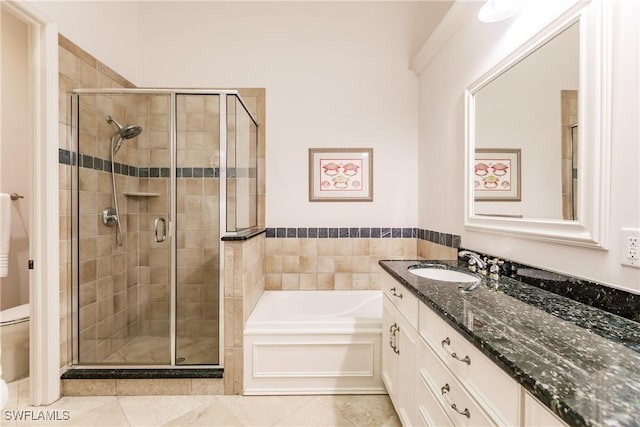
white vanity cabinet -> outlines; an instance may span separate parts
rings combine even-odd
[[[431,380],[431,389],[455,425],[520,425],[521,403],[521,386],[485,356],[466,339],[456,331],[431,309],[422,303],[419,309],[419,333],[423,349],[419,362],[421,373]]]
[[[423,400],[416,402],[420,425],[431,426],[449,425],[458,426],[489,426],[497,424],[485,411],[481,406],[469,393],[466,388],[449,369],[445,366],[427,342],[421,340],[418,349],[418,380],[416,386],[416,395],[420,395]]]
[[[554,427],[567,426],[567,424],[550,411],[548,408],[538,402],[529,392],[524,392],[524,427],[532,427],[543,426]]]
[[[413,426],[415,412],[414,391],[411,385],[415,382],[416,348],[418,339],[417,328],[419,300],[396,282],[396,287],[390,286],[396,281],[389,277],[384,284],[383,313],[382,378],[403,426]],[[410,313],[408,317],[405,313]]]
[[[521,388],[518,383],[498,367],[465,338],[456,331],[431,309],[425,305],[421,303],[419,317],[419,329],[420,337],[437,356],[442,363],[459,382],[466,391],[497,425],[520,425],[521,401]]]
[[[521,386],[485,356],[466,339],[392,277],[385,275],[383,282],[383,339],[382,372],[383,380],[403,426],[475,426],[522,425],[523,417],[522,405],[523,395]]]

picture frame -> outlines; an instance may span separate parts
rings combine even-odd
[[[373,149],[369,148],[309,148],[309,202],[373,202]]]
[[[472,172],[474,179],[474,199],[479,202],[486,201],[521,201],[521,149],[484,148],[475,150],[475,159]]]

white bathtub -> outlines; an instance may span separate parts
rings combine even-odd
[[[2,369],[2,379],[8,383],[28,376],[29,372],[29,322],[30,308],[29,303],[0,311],[0,354]]]
[[[245,325],[244,336],[244,395],[303,394],[386,394],[381,377],[382,291],[265,291]]]

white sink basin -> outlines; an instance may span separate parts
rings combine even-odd
[[[476,276],[462,272],[457,271],[431,267],[419,267],[409,269],[409,272],[415,275],[433,280],[462,283],[478,283],[481,279]]]

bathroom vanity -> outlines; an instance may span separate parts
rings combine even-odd
[[[471,280],[480,280],[479,285],[469,292],[471,282],[467,283],[421,277],[411,272],[410,268],[418,264],[459,273],[467,271],[465,262],[449,261],[379,261],[388,274],[383,278],[383,379],[403,425],[436,425],[440,426],[505,425],[544,426],[559,425],[639,425],[640,419],[640,324],[507,277],[494,280],[486,276],[471,274]]]

